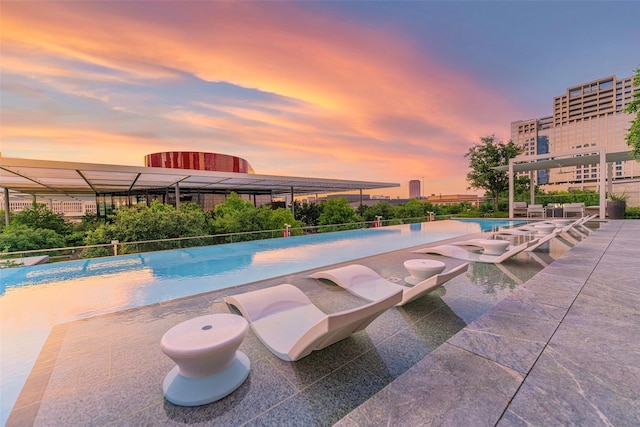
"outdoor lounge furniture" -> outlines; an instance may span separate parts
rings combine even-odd
[[[563,216],[566,217],[571,216],[575,216],[584,217],[585,215],[585,207],[584,203],[567,203],[563,205]]]
[[[501,255],[506,251],[510,244],[509,240],[495,239],[484,239],[479,238],[458,242],[452,243],[453,245],[460,246],[468,246],[482,248],[484,254],[493,255]]]
[[[527,217],[531,217],[536,215],[540,215],[542,217],[546,217],[546,211],[544,207],[540,204],[533,204],[527,207]]]
[[[161,341],[161,350],[177,364],[166,376],[163,382],[163,392],[168,401],[181,406],[197,406],[213,402],[223,398],[238,388],[248,377],[250,369],[250,362],[247,356],[238,349],[248,331],[248,322],[240,316],[226,313],[219,313],[194,318],[178,324],[164,334]]]
[[[513,202],[513,214],[514,216],[519,215],[527,215],[527,202]]]
[[[446,267],[445,263],[440,261],[424,259],[412,259],[404,261],[404,266],[410,274],[409,276],[405,277],[404,281],[411,285],[415,285],[433,276],[442,272]]]
[[[569,230],[577,234],[581,238],[588,237],[586,236],[590,235],[593,231],[584,224],[592,219],[598,215],[589,215],[583,217],[576,220],[572,223],[573,227]]]
[[[562,207],[556,204],[550,203],[552,204],[548,204],[545,208],[545,213],[546,217],[556,218],[557,217],[562,217],[563,215],[563,211]]]
[[[559,227],[555,228],[552,232],[546,234],[537,239],[537,243],[530,246],[525,249],[527,252],[531,252],[539,247],[543,244],[549,241],[554,238],[559,237],[561,234],[566,233],[574,227],[574,223],[570,223],[563,227]]]
[[[278,357],[287,361],[296,361],[308,355],[315,350],[319,350],[348,337],[353,333],[363,330],[374,320],[386,310],[401,301],[403,292],[399,289],[389,293],[369,304],[333,314],[326,314],[316,307],[302,291],[289,283],[226,297],[225,302],[229,305],[235,306],[249,322],[251,327],[263,344]]]
[[[399,285],[382,277],[378,273],[366,266],[355,264],[314,273],[310,277],[317,279],[326,279],[345,289],[352,294],[369,301],[376,301],[396,292],[401,292],[403,298],[395,305],[402,306],[436,289],[468,269],[468,263],[465,263],[448,271],[433,276],[411,287]]]
[[[496,231],[492,233],[489,237],[498,236],[529,236],[536,232],[534,229],[528,227],[526,228],[513,228],[501,229]]]
[[[431,254],[435,254],[468,261],[490,263],[499,263],[514,256],[537,243],[539,239],[533,239],[512,248],[501,255],[492,255],[473,252],[456,245],[448,244],[423,248],[413,251],[414,253]]]

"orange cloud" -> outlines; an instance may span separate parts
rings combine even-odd
[[[12,153],[26,142],[39,151],[47,141],[58,148],[58,155],[84,157],[83,161],[126,162],[138,164],[145,153],[166,149],[188,149],[226,152],[247,158],[258,172],[403,182],[419,177],[448,177],[456,181],[467,172],[463,152],[480,137],[506,127],[514,108],[470,76],[445,66],[400,36],[326,14],[312,13],[297,3],[223,2],[197,2],[129,3],[5,2],[2,6],[3,67],[11,74],[25,76],[60,93],[95,100],[106,120],[94,116],[85,122],[40,113],[43,123],[11,123],[1,132]],[[135,100],[110,85],[143,86],[151,81],[170,86],[188,74],[209,82],[225,82],[292,102],[287,103],[265,100],[218,104],[188,99],[153,110],[154,93],[146,103],[142,94]],[[112,155],[106,147],[123,147],[123,152]]]

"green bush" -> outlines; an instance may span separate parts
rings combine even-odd
[[[52,230],[43,228],[39,229],[34,229],[23,224],[11,224],[6,227],[0,235],[0,248],[8,252],[15,252],[42,249],[59,248],[64,247],[65,243],[63,236]]]
[[[640,219],[640,207],[627,207],[625,213],[625,218],[628,219]]]
[[[350,206],[345,198],[334,198],[323,201],[321,204],[322,210],[318,220],[318,225],[325,226],[323,225],[345,224],[359,222],[362,220],[357,214],[354,208]]]
[[[34,203],[31,208],[25,209],[18,213],[11,219],[10,225],[24,225],[32,229],[48,229],[53,231],[60,235],[64,235],[68,233],[68,225],[62,214],[56,214],[49,210],[44,204]]]
[[[298,234],[302,234],[302,230],[296,229],[303,226],[303,222],[295,220],[292,214],[288,209],[280,208],[274,210],[265,205],[260,208],[256,208],[252,203],[244,200],[233,192],[222,204],[216,206],[212,223],[213,227],[212,234],[221,234],[253,232],[284,229],[286,223],[291,226],[292,235]],[[273,237],[271,233],[253,233],[251,234],[228,236],[225,242],[234,242],[267,238]]]
[[[197,205],[193,204],[182,205],[178,211],[171,205],[163,204],[155,200],[148,206],[143,204],[116,210],[110,218],[110,222],[100,225],[93,230],[88,230],[84,241],[85,245],[92,245],[110,243],[113,239],[122,242],[131,242],[205,235],[209,234],[210,229],[209,222],[210,216]],[[164,249],[175,247],[176,243],[166,242]],[[132,250],[123,245],[122,254]]]

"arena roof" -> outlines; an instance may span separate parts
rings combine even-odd
[[[376,182],[281,176],[195,170],[129,166],[38,160],[0,157],[0,187],[8,189],[10,196],[44,197],[59,200],[83,200],[101,193],[108,193],[165,189],[179,187],[180,191],[235,192],[242,194],[266,194],[279,195],[290,194],[299,195],[399,187],[397,183]]]

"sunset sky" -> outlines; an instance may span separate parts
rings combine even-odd
[[[353,1],[301,2],[179,1],[46,2],[0,1],[1,59],[1,155],[11,157],[143,166],[144,155],[160,151],[210,151],[243,157],[260,174],[397,182],[402,187],[374,192],[408,198],[408,180],[423,180],[423,194],[481,193],[467,188],[468,161],[463,154],[483,136],[494,134],[501,140],[508,140],[511,121],[551,115],[553,97],[563,94],[567,87],[611,75],[628,78],[640,64],[640,2],[451,2]]]

